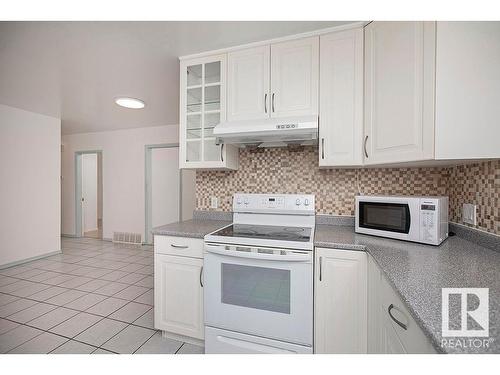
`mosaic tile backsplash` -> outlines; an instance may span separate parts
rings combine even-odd
[[[461,223],[461,203],[473,203],[478,205],[478,228],[500,235],[500,160],[445,168],[375,168],[353,169],[319,169],[317,147],[305,147],[294,150],[285,148],[269,148],[257,150],[240,150],[240,168],[236,171],[196,171],[196,184],[197,210],[210,210],[210,197],[215,196],[219,198],[219,210],[231,211],[233,194],[238,192],[243,193],[293,193],[316,194],[316,213],[321,214],[353,216],[355,194],[382,195],[448,195],[450,199],[450,221]]]

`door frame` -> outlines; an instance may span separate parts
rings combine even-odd
[[[81,202],[82,194],[82,155],[89,154],[96,154],[100,155],[101,159],[101,168],[103,169],[103,150],[86,150],[84,151],[75,151],[74,163],[75,167],[75,237],[83,237],[82,208]],[[103,170],[101,171],[101,175],[103,178]],[[103,182],[101,177],[101,179],[101,185]]]
[[[144,244],[152,244],[153,237],[149,238],[149,230],[152,229],[151,217],[152,213],[152,199],[151,176],[152,178],[151,154],[153,149],[162,148],[179,148],[179,143],[166,143],[162,144],[151,144],[145,145],[145,180],[144,189],[145,195],[145,219]],[[178,220],[182,222],[182,184],[183,170],[179,168],[179,205]]]

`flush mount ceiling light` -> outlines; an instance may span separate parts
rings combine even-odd
[[[127,97],[119,97],[115,99],[115,103],[118,105],[122,107],[134,109],[141,109],[145,107],[145,103],[142,101],[138,99]]]

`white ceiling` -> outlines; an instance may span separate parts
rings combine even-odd
[[[68,134],[171,124],[178,124],[179,56],[227,47],[344,24],[348,22],[192,22],[0,22],[0,103],[31,111],[62,118],[62,134]],[[139,98],[147,102],[144,110],[131,110],[118,107],[114,102],[116,96],[129,96]]]

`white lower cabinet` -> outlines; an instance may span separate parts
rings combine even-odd
[[[365,252],[338,249],[316,248],[315,252],[314,343],[314,353],[366,353],[385,354],[394,353],[428,354],[436,353],[430,341],[420,328],[398,295],[391,286],[372,257]]]
[[[336,249],[316,248],[315,253],[315,347],[315,353],[367,353],[367,254],[363,251],[353,251]]]
[[[203,259],[179,255],[180,248],[175,246],[187,246],[187,245],[174,245],[173,249],[175,255],[160,253],[159,251],[169,252],[170,249],[155,245],[155,264],[154,268],[155,276],[155,291],[154,324],[155,328],[164,331],[168,334],[178,335],[200,340],[204,340],[203,295]],[[183,240],[194,246],[193,239]],[[198,240],[202,251],[203,242]],[[166,241],[158,241],[155,236],[155,242],[162,243]],[[178,242],[183,242],[181,237]]]
[[[368,304],[367,308],[368,312],[368,322],[367,345],[368,353],[376,354],[383,353],[380,343],[381,332],[380,319],[381,314],[380,311],[380,290],[381,272],[377,265],[371,256],[368,255],[367,277],[368,285]]]
[[[396,332],[392,326],[388,318],[384,317],[381,323],[380,332],[380,340],[381,338],[380,347],[376,353],[393,354],[406,354],[408,353],[405,349],[398,336]]]
[[[369,291],[368,302],[368,353],[392,353],[431,354],[436,352],[430,342],[411,315],[407,308],[398,295],[390,285],[387,279],[383,275],[373,259],[369,255],[368,266],[368,287]]]

